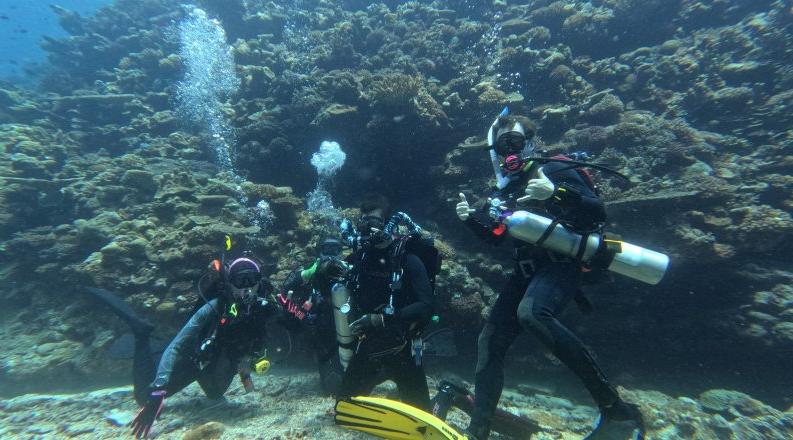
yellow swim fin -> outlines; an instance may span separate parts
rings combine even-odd
[[[359,396],[346,400],[341,400],[336,403],[336,413],[335,420],[336,424],[350,429],[365,432],[380,438],[394,440],[422,440],[426,439],[449,440],[467,440],[466,436],[461,435],[442,420],[431,414],[401,402],[383,398]]]

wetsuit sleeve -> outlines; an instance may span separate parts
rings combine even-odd
[[[217,300],[212,300],[200,308],[190,319],[169,344],[163,353],[158,366],[156,375],[151,387],[159,389],[166,388],[169,383],[175,367],[179,361],[194,354],[200,338],[208,333],[210,326],[219,318],[215,310],[219,306]]]
[[[298,268],[294,270],[288,275],[286,279],[282,285],[281,292],[288,292],[289,290],[296,291],[300,290],[304,285],[304,281],[301,275],[302,270]]]
[[[434,302],[432,289],[427,271],[424,265],[418,257],[412,254],[405,255],[404,272],[405,281],[414,294],[415,302],[412,303],[398,309],[394,315],[393,320],[405,323],[417,322],[421,324],[425,324],[429,322],[433,313],[433,306]]]
[[[289,311],[294,308],[296,304],[302,304],[302,300],[307,298],[306,291],[306,285],[301,275],[302,268],[297,268],[289,274],[278,292],[274,297],[274,302],[269,303],[267,316],[275,322],[290,331],[297,331],[301,330],[301,320]],[[289,290],[294,292],[293,299],[287,299]]]

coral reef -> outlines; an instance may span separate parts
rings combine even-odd
[[[217,102],[214,115],[231,125],[217,133],[186,125],[173,105],[189,62],[172,25],[189,17],[192,10],[164,0],[119,0],[89,18],[55,7],[68,37],[44,39],[52,67],[37,90],[21,90],[3,83],[0,91],[0,279],[4,281],[0,349],[8,354],[0,367],[0,388],[7,394],[36,391],[55,379],[66,390],[91,381],[109,381],[125,362],[106,359],[108,347],[126,329],[85,299],[80,289],[91,284],[119,292],[137,310],[172,333],[197,302],[194,283],[227,234],[265,259],[276,282],[297,265],[308,262],[321,233],[301,198],[315,185],[310,158],[321,139],[334,139],[344,145],[348,161],[335,177],[333,198],[338,207],[351,206],[364,191],[381,190],[451,248],[438,283],[444,321],[460,332],[462,350],[473,351],[476,328],[496,297],[511,263],[504,251],[476,245],[452,213],[460,190],[474,199],[486,196],[492,175],[483,133],[503,105],[536,121],[541,148],[553,152],[584,150],[630,177],[628,182],[600,172],[595,177],[611,218],[608,227],[630,241],[669,253],[673,263],[666,281],[650,289],[623,280],[595,289],[598,318],[575,323],[604,357],[650,382],[656,377],[635,359],[644,357],[698,393],[705,391],[696,373],[678,367],[699,357],[709,375],[728,381],[718,387],[750,388],[778,407],[791,405],[782,372],[791,361],[788,348],[793,339],[789,263],[793,257],[793,153],[793,66],[793,12],[785,1],[628,0],[505,2],[334,2],[200,1],[198,5],[226,31],[238,82]],[[699,402],[656,395],[650,397],[681,410],[651,427],[657,438],[751,436],[758,432],[786,434],[785,415],[731,393],[703,394]],[[211,165],[217,137],[233,131],[235,175]],[[757,364],[765,355],[779,361],[761,369]],[[616,331],[626,342],[617,349],[611,342]],[[645,404],[648,413],[662,407]]]

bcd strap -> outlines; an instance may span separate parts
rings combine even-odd
[[[560,222],[557,218],[554,218],[549,225],[543,232],[535,244],[538,246],[542,246],[547,239],[551,235],[555,228]]]
[[[586,232],[588,233],[581,234],[581,240],[578,247],[575,258],[578,262],[581,262],[587,246],[588,240],[590,233]]]
[[[357,340],[353,340],[353,341],[346,343],[338,343],[339,347],[346,349],[350,349],[350,350],[354,349],[357,345],[358,344]]]
[[[615,238],[619,236],[607,235],[604,234],[601,239],[600,244],[592,259],[589,261],[588,266],[593,269],[604,269],[608,268],[616,254],[622,252],[622,242]]]

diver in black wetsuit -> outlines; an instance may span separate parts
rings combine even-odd
[[[526,330],[538,337],[552,353],[580,378],[600,408],[601,418],[590,439],[625,439],[616,433],[620,421],[626,421],[643,436],[643,420],[637,406],[623,401],[613,386],[609,383],[590,352],[573,332],[557,319],[570,300],[585,304],[580,292],[583,269],[582,262],[515,239],[514,257],[516,264],[505,291],[500,294],[479,337],[475,385],[475,405],[468,431],[470,436],[478,440],[487,440],[491,426],[491,421],[503,388],[504,360],[508,348],[522,330]],[[580,233],[593,232],[601,228],[606,218],[604,207],[585,171],[559,162],[526,161],[534,152],[533,127],[527,119],[506,114],[506,108],[491,127],[488,135],[498,188],[481,210],[471,209],[463,193],[457,207],[457,216],[482,239],[496,244],[504,240],[506,231],[499,219],[504,213],[518,209],[537,210]],[[503,161],[500,172],[497,154]]]
[[[310,266],[293,270],[284,282],[277,297],[277,301],[299,324],[298,329],[308,331],[310,345],[314,352],[320,377],[320,385],[323,392],[333,395],[338,393],[344,371],[339,359],[331,296],[331,286],[341,279],[348,269],[348,265],[342,259],[343,244],[340,240],[329,238],[322,241],[319,246],[319,257],[314,260]]]
[[[385,380],[392,379],[397,385],[401,401],[426,411],[430,410],[429,391],[421,359],[420,348],[415,348],[413,342],[422,328],[430,322],[434,307],[433,293],[427,269],[421,259],[409,251],[402,251],[401,241],[385,233],[387,202],[383,196],[371,195],[361,203],[362,218],[358,229],[360,246],[347,260],[353,267],[348,285],[351,292],[350,303],[352,307],[350,329],[358,338],[353,348],[354,352],[346,369],[338,396],[339,400],[361,395],[369,395],[374,387]]]
[[[196,380],[207,396],[213,399],[222,397],[235,375],[239,374],[247,390],[253,389],[250,381],[251,359],[264,349],[266,320],[280,310],[266,299],[270,288],[269,282],[262,278],[261,265],[251,256],[235,259],[228,267],[216,260],[211,263],[206,285],[198,284],[202,296],[212,298],[197,310],[170,343],[157,361],[150,350],[149,338],[153,325],[137,317],[129,306],[112,293],[96,288],[87,289],[95,298],[110,306],[119,317],[129,324],[135,335],[135,356],[133,366],[135,399],[142,407],[131,424],[134,436],[145,439],[162,410],[165,398],[181,390]]]

